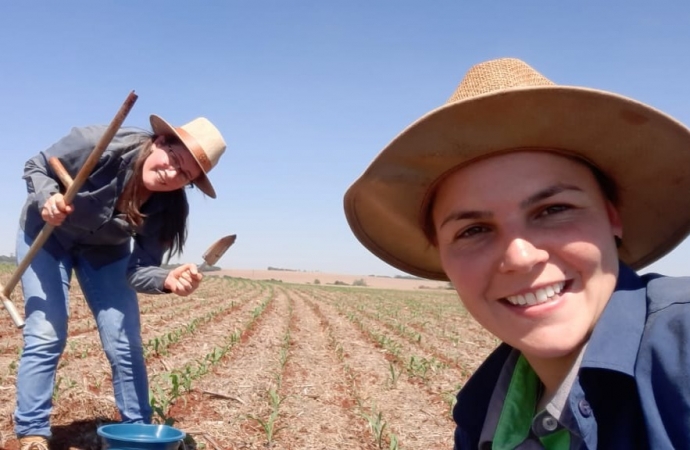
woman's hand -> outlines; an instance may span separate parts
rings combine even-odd
[[[170,271],[164,283],[164,287],[176,295],[185,296],[189,295],[197,289],[203,277],[195,264],[189,263],[188,264],[184,264]]]
[[[71,205],[67,205],[62,194],[58,193],[51,196],[46,202],[41,210],[41,218],[50,225],[57,226],[61,225],[69,213],[73,212],[73,208]]]

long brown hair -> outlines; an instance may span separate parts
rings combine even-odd
[[[171,191],[150,193],[143,184],[143,170],[144,162],[153,150],[153,143],[158,136],[152,135],[141,144],[139,153],[134,162],[132,175],[126,184],[118,200],[118,207],[125,215],[127,220],[134,229],[140,228],[144,223],[146,216],[140,209],[148,198],[155,196],[162,204],[162,226],[159,236],[160,241],[167,254],[167,261],[176,254],[181,254],[187,238],[187,221],[189,209],[186,193],[184,188]]]

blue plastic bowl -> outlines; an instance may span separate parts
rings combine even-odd
[[[98,435],[104,438],[107,444],[106,448],[110,450],[177,450],[181,441],[187,435],[179,429],[165,425],[145,424],[109,424],[98,427],[97,431]]]

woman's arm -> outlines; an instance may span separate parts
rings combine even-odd
[[[92,127],[73,128],[69,134],[61,139],[46,150],[38,154],[26,162],[23,177],[26,181],[28,193],[34,195],[38,209],[42,209],[49,198],[53,195],[60,192],[60,188],[57,177],[48,164],[48,159],[53,156],[57,157],[73,176],[74,169],[82,166],[98,140],[105,130],[104,126],[90,126]]]
[[[164,251],[156,236],[147,237],[142,235],[136,235],[134,239],[134,246],[127,273],[127,278],[130,285],[138,292],[150,294],[172,293],[182,296],[189,295],[197,289],[203,277],[195,264],[187,263],[170,270],[161,268]]]
[[[145,235],[137,234],[134,238],[132,253],[129,262],[127,272],[127,278],[129,283],[137,292],[149,294],[156,294],[169,293],[170,291],[165,288],[165,281],[168,275],[169,270],[161,268],[163,257],[165,251],[156,235]]]

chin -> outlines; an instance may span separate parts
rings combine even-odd
[[[165,186],[161,185],[155,172],[145,174],[142,178],[142,183],[145,188],[150,191],[153,192],[164,190]]]
[[[155,183],[147,182],[146,178],[145,180],[144,178],[142,185],[148,190],[152,192],[154,192],[160,190],[157,184]]]
[[[561,337],[561,342],[530,342],[530,340],[524,340],[515,346],[517,348],[524,354],[539,358],[551,359],[555,359],[568,356],[574,352],[579,350],[586,341],[586,337],[580,340],[574,339],[569,339],[563,342]]]

